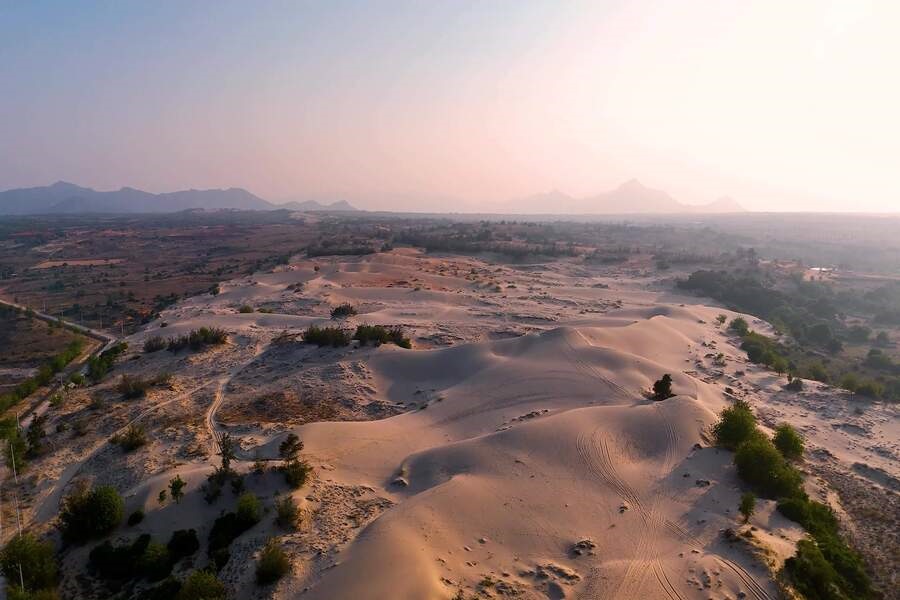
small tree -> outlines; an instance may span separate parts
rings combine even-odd
[[[739,317],[732,320],[728,328],[733,331],[742,337],[746,336],[750,332],[749,326],[746,320],[740,317]]]
[[[728,317],[724,314],[718,314],[716,318],[716,320],[719,325],[723,325],[726,321]]]
[[[773,441],[776,447],[786,459],[792,460],[796,460],[802,457],[804,450],[804,440],[794,427],[786,423],[777,426]]]
[[[222,472],[230,473],[230,462],[236,458],[236,445],[233,439],[229,433],[224,433],[219,444],[220,450]]]
[[[295,460],[304,447],[303,443],[295,433],[290,433],[281,443],[279,446],[279,454],[283,460]]]
[[[713,434],[717,445],[733,450],[753,435],[756,430],[756,420],[748,403],[743,400],[737,400],[733,405],[722,410],[719,421],[713,426]]]
[[[284,551],[274,538],[270,538],[261,553],[256,568],[256,580],[259,585],[267,585],[276,582],[290,571],[290,562]]]
[[[672,389],[672,378],[670,374],[667,373],[662,376],[662,378],[653,383],[653,398],[656,400],[663,400],[674,396]]]
[[[19,565],[26,589],[33,591],[52,588],[56,585],[58,568],[55,552],[52,542],[40,540],[31,533],[13,536],[0,553],[0,565],[7,581],[18,584],[20,580]]]
[[[261,502],[252,492],[245,492],[239,498],[237,503],[236,512],[237,519],[240,526],[246,529],[261,521],[263,509]]]
[[[295,489],[302,487],[305,484],[312,469],[308,463],[296,459],[286,463],[281,469],[289,486]]]
[[[176,475],[176,477],[170,480],[169,485],[169,489],[171,493],[172,498],[179,504],[184,495],[184,489],[186,486],[186,482],[181,479],[180,475]]]
[[[30,423],[26,433],[27,447],[27,456],[32,457],[40,455],[43,448],[43,439],[46,435],[44,427],[48,419],[46,414],[35,415]]]
[[[107,534],[121,523],[124,515],[124,502],[116,490],[110,486],[100,486],[91,490],[85,485],[80,485],[63,502],[59,517],[61,531],[65,540],[80,543],[94,537],[99,537]]]
[[[165,502],[167,498],[167,490],[165,489],[161,489],[158,495],[158,502],[161,504],[165,503]]]
[[[747,492],[742,495],[739,507],[740,512],[744,518],[744,522],[747,523],[755,510],[756,498],[752,492]]]

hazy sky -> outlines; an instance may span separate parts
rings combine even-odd
[[[700,203],[728,194],[752,210],[900,211],[900,1],[707,0],[563,2],[559,0],[362,2],[51,2],[0,0],[0,188],[41,185],[62,179],[103,190],[129,185],[151,191],[238,186],[274,200],[290,197],[348,198],[364,208],[488,210],[508,199],[556,189],[577,195],[596,193],[635,177],[688,203]]]

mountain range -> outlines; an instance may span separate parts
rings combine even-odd
[[[730,213],[745,212],[744,208],[733,199],[724,197],[707,204],[695,205],[681,203],[670,196],[667,192],[646,187],[637,180],[633,179],[612,190],[591,196],[582,198],[571,196],[557,190],[511,201],[508,206],[515,206],[516,212],[531,214],[674,214],[696,213]]]
[[[113,191],[99,191],[61,181],[49,186],[16,189],[0,192],[0,214],[14,215],[35,214],[120,213],[162,213],[196,209],[280,210],[284,209],[296,211],[356,211],[346,200],[323,204],[313,200],[288,202],[284,204],[271,203],[241,188],[202,190],[187,190],[156,194],[128,187]]]

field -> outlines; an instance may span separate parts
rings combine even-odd
[[[91,298],[123,287],[126,328],[107,315],[123,345],[96,376],[70,388],[45,411],[38,448],[27,457],[16,491],[28,530],[48,537],[59,549],[62,598],[125,598],[164,592],[168,573],[181,580],[208,564],[231,598],[750,598],[768,600],[808,581],[790,563],[807,531],[779,509],[779,498],[759,491],[738,474],[732,452],[718,444],[712,430],[724,409],[746,401],[764,437],[788,422],[805,440],[803,458],[794,462],[808,500],[827,503],[839,517],[841,537],[861,553],[868,575],[887,599],[894,597],[900,515],[900,406],[886,391],[872,396],[840,387],[845,370],[887,384],[893,372],[867,365],[879,331],[887,334],[883,354],[896,362],[897,327],[878,316],[891,306],[895,271],[845,261],[834,265],[828,282],[798,282],[812,259],[767,253],[789,239],[764,244],[754,223],[457,221],[423,216],[368,215],[301,221],[287,217],[196,215],[197,223],[177,226],[161,218],[57,225],[53,240],[5,254],[4,294],[35,305],[68,306],[81,278]],[[113,487],[124,505],[118,523],[84,541],[65,545],[58,517],[80,485]],[[96,549],[105,539],[122,549],[147,534],[156,553],[179,531],[193,529],[200,543],[190,556],[165,561],[163,578],[145,570],[149,555],[110,550],[134,568],[112,577]],[[275,584],[260,585],[254,568],[273,537],[288,566]],[[817,318],[802,329],[784,312],[754,313],[759,297],[776,298]],[[779,374],[775,360],[754,360],[746,342],[759,337],[794,365]],[[172,302],[155,304],[140,276],[146,268],[158,289],[178,291]],[[114,265],[31,268],[33,264],[77,260],[123,259]],[[834,312],[799,299],[827,284]],[[716,287],[684,287],[698,271],[714,272]],[[749,521],[737,513],[743,493],[759,495]],[[812,328],[821,321],[841,345],[828,350]],[[212,238],[228,249],[193,264],[186,255],[212,248]],[[829,367],[827,382],[806,376],[813,359]],[[827,251],[851,260],[858,250],[852,241]],[[10,486],[4,486],[3,522],[13,518]],[[374,325],[399,333],[368,344]],[[721,285],[721,273],[761,285]],[[653,391],[666,373],[672,378],[670,394]],[[286,497],[296,507],[296,519],[281,518]],[[757,337],[741,334],[730,325],[740,318]],[[240,521],[255,501],[254,519]],[[865,341],[854,325],[870,327]]]

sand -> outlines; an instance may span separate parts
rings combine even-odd
[[[279,442],[292,430],[305,441],[304,457],[316,468],[313,481],[293,495],[304,510],[304,525],[295,533],[280,531],[269,518],[237,540],[222,576],[236,597],[448,599],[462,592],[464,597],[676,599],[778,598],[773,575],[804,533],[763,500],[747,526],[736,515],[743,487],[735,475],[731,453],[710,447],[708,428],[734,395],[748,398],[767,427],[787,419],[807,435],[811,452],[808,468],[837,473],[888,491],[898,480],[898,420],[893,408],[869,403],[859,415],[843,392],[812,383],[802,394],[784,392],[783,380],[747,363],[734,338],[715,321],[718,314],[737,315],[672,292],[670,287],[641,272],[563,260],[547,264],[510,266],[475,258],[433,256],[403,250],[369,256],[293,260],[290,265],[223,284],[219,295],[185,299],[128,341],[134,350],[150,335],[176,335],[205,324],[230,330],[229,345],[196,355],[160,352],[124,362],[119,372],[172,372],[173,384],[128,407],[113,403],[96,437],[48,462],[31,511],[37,521],[49,525],[64,488],[80,477],[114,484],[125,492],[129,508],[143,506],[148,516],[138,530],[161,534],[179,527],[197,527],[202,540],[228,499],[209,507],[196,491],[214,464],[215,439],[227,430],[240,442],[239,467],[247,471],[253,459],[275,460]],[[328,323],[331,306],[351,301],[361,312],[344,323],[403,325],[414,342],[411,350],[391,346],[318,349],[295,340],[306,325]],[[272,588],[256,588],[251,561],[269,535],[278,535],[295,564],[292,573]],[[146,424],[153,442],[125,459],[104,440],[133,421]],[[159,504],[155,495],[176,472],[188,482],[188,497],[178,506]],[[285,490],[278,475],[248,476],[248,486],[268,502]],[[673,375],[675,396],[657,403],[646,392],[664,372]],[[809,484],[831,500],[824,475]],[[244,303],[273,313],[238,313]],[[757,330],[767,325],[748,318]]]

